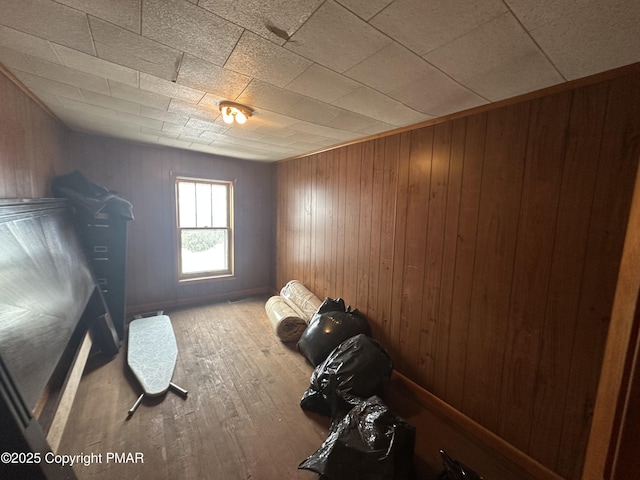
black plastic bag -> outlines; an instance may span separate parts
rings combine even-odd
[[[334,300],[330,298],[326,298],[312,318],[309,324],[298,341],[297,347],[301,354],[315,367],[322,363],[333,350],[345,340],[360,333],[371,336],[371,329],[367,320],[357,309],[351,310],[350,306],[346,308],[343,299]]]
[[[388,387],[393,366],[392,361],[388,353],[380,343],[366,335],[359,334],[344,341],[330,353],[326,360],[316,367],[310,379],[310,386],[303,395],[300,405],[303,410],[318,413],[325,416],[334,416],[341,410],[346,410],[352,407],[343,399],[348,395],[364,398],[374,396],[383,397]]]
[[[413,478],[413,462],[415,438],[415,428],[392,413],[379,397],[374,396],[366,400],[354,398],[349,399],[355,405],[342,417],[335,417],[331,424],[328,437],[319,449],[300,464],[298,468],[314,471],[327,480],[407,480]]]
[[[438,480],[482,480],[482,477],[477,473],[464,464],[450,457],[444,450],[440,450],[440,453],[444,469],[438,477]]]

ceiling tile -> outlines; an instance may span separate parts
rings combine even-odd
[[[218,96],[210,93],[206,93],[202,99],[198,103],[198,105],[205,108],[209,108],[213,111],[219,112],[219,103],[226,98]]]
[[[180,100],[172,99],[169,106],[168,111],[178,114],[194,117],[213,122],[220,116],[219,111],[210,108],[206,108],[186,102]]]
[[[222,66],[235,46],[242,33],[242,28],[197,6],[186,3],[182,0],[145,0],[143,4],[142,34],[146,37],[187,52],[218,65]]]
[[[224,134],[229,128],[228,124],[217,122],[204,120],[199,118],[195,118],[191,117],[185,125],[187,127],[200,130],[205,130],[209,132],[214,132],[217,134]]]
[[[474,92],[492,101],[500,100],[559,83],[565,81],[524,30],[519,22],[510,13],[500,16],[492,21],[425,56],[428,61]]]
[[[140,32],[140,8],[141,0],[110,0],[106,1],[102,0],[56,0],[57,2],[90,14],[139,34]]]
[[[61,63],[52,46],[53,45],[46,40],[0,25],[0,45],[23,53],[55,63]]]
[[[329,126],[335,117],[342,113],[340,108],[308,97],[300,96],[299,102],[297,102],[287,110],[283,112],[286,115],[301,120],[322,125]]]
[[[240,103],[260,109],[261,108],[277,113],[284,114],[299,101],[302,96],[284,89],[274,86],[264,82],[253,80],[241,95],[237,99]]]
[[[422,56],[474,29],[508,10],[501,0],[484,0],[480,1],[456,0],[432,0],[428,2],[421,0],[396,0],[372,19],[370,23],[416,53]]]
[[[111,136],[116,135],[120,135],[125,128],[114,116],[111,117],[98,115],[87,111],[76,110],[63,107],[54,106],[51,109],[55,115],[68,125],[75,130],[86,131],[96,134],[103,134]]]
[[[164,123],[160,120],[154,119],[119,111],[116,112],[118,118],[124,121],[125,123],[148,127],[148,128],[161,129]]]
[[[115,64],[91,55],[86,54],[64,46],[54,44],[53,47],[65,66],[83,72],[103,77],[136,87],[138,86],[138,71],[127,67]]]
[[[568,15],[558,18],[530,32],[533,37],[553,63],[568,81],[640,61],[640,6],[637,0],[611,0],[606,2],[595,1],[577,8]]]
[[[310,61],[246,30],[225,65],[225,68],[242,74],[251,76],[277,86],[284,86],[299,75],[311,65]]]
[[[83,98],[79,88],[51,80],[29,73],[18,70],[14,70],[13,72],[19,80],[32,90],[40,90],[51,94],[60,95],[81,101],[83,101]]]
[[[170,98],[153,92],[146,91],[110,80],[108,82],[110,90],[112,96],[162,110],[166,110],[168,107],[170,102]]]
[[[144,72],[169,80],[175,80],[181,55],[179,51],[133,33],[124,29],[90,16],[89,19],[98,56],[108,61]]]
[[[84,13],[55,2],[44,0],[2,0],[2,12],[0,16],[0,24],[5,25],[17,30],[67,46],[91,54],[95,53],[87,20]]]
[[[18,70],[29,73],[36,74],[35,68],[31,63],[28,56],[13,49],[0,46],[0,63],[9,68]]]
[[[179,140],[182,140],[188,142],[200,144],[204,145],[208,145],[212,142],[211,141],[205,138],[196,136],[196,137],[191,136],[187,135],[179,135]]]
[[[117,119],[117,115],[116,111],[110,108],[106,108],[101,106],[93,105],[87,103],[83,101],[78,101],[67,98],[61,96],[60,100],[62,104],[65,108],[73,110],[77,110],[94,115],[105,117],[113,119]]]
[[[48,93],[43,91],[32,89],[31,91],[41,100],[49,107],[56,106],[63,106],[58,95]]]
[[[387,132],[396,128],[395,126],[386,123],[380,122],[375,122],[359,130],[359,134],[360,133],[368,135],[373,135],[385,132]]]
[[[62,83],[79,87],[88,90],[108,95],[109,91],[107,81],[105,78],[85,73],[57,64],[33,57],[30,57],[31,64],[33,65],[38,75]]]
[[[317,125],[307,122],[298,122],[288,127],[292,130],[300,132],[309,133],[333,139],[345,141],[354,138],[354,133],[326,126]]]
[[[215,94],[233,100],[241,93],[251,80],[250,77],[231,71],[189,55],[185,54],[180,65],[180,69],[178,75],[177,83]]]
[[[119,138],[132,141],[144,143],[157,143],[159,139],[154,135],[150,135],[142,133],[139,130],[140,126],[135,129],[133,128],[123,130],[119,136]]]
[[[145,106],[141,106],[140,113],[141,116],[154,119],[161,120],[168,123],[184,126],[189,120],[188,116],[171,113],[166,111]]]
[[[428,118],[424,114],[417,112],[394,100],[368,87],[362,87],[352,93],[334,102],[334,104],[382,122],[397,126],[403,126],[422,121]]]
[[[82,94],[86,103],[128,113],[139,115],[141,107],[140,104],[105,95],[85,90],[81,90]]]
[[[188,87],[157,77],[144,73],[140,73],[140,89],[152,92],[169,97],[178,99],[193,103],[196,103],[204,97],[205,92]]]
[[[159,144],[165,145],[178,148],[189,149],[191,144],[190,142],[186,142],[171,138],[167,138],[163,136],[159,136],[158,141]]]
[[[278,132],[282,132],[289,126],[298,121],[288,116],[277,113],[265,109],[261,109],[251,117],[251,121],[246,123],[243,128],[261,133],[265,132],[269,135],[277,134]]]
[[[391,42],[389,38],[337,3],[330,0],[322,5],[313,15],[293,36],[290,41],[285,44],[286,48],[320,64],[339,72],[343,72],[352,67]]]
[[[389,93],[390,97],[417,111],[432,117],[445,115],[488,103],[484,98],[471,91],[437,69],[433,67],[428,74]]]
[[[527,30],[531,30],[564,16],[572,14],[575,11],[589,4],[598,3],[610,3],[608,2],[601,2],[601,0],[573,0],[569,1],[547,0],[504,0],[514,14],[524,26]]]
[[[199,0],[198,5],[251,31],[280,45],[286,41],[281,36],[292,35],[302,25],[324,0],[279,0],[275,1],[253,0]],[[274,27],[283,32],[280,37],[266,26]]]
[[[202,134],[203,130],[182,126],[174,125],[176,124],[165,123],[162,127],[163,131],[176,133],[182,135],[187,135],[191,136],[196,137]]]
[[[352,68],[346,71],[345,75],[384,93],[388,93],[398,89],[405,85],[430,75],[435,69],[422,58],[396,42],[393,42]]]
[[[160,130],[155,129],[146,127],[140,127],[141,134],[142,133],[147,133],[145,134],[155,135],[159,137],[161,136],[167,138],[177,139],[180,135],[176,133],[167,132]]]
[[[286,89],[298,93],[329,103],[348,94],[361,86],[360,84],[340,74],[320,65],[314,63],[310,67],[288,84],[286,85]]]
[[[355,133],[377,122],[377,120],[369,116],[347,110],[344,110],[335,118],[331,121],[331,127],[340,130]]]
[[[378,13],[394,0],[336,0],[342,5],[363,19],[368,20]]]

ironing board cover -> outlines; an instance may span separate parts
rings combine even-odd
[[[156,396],[164,394],[168,389],[174,372],[177,356],[177,345],[173,329],[169,317],[165,315],[136,319],[129,324],[129,331],[127,361],[131,369],[143,388],[145,394],[149,396]]]

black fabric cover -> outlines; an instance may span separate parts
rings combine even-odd
[[[92,214],[98,213],[102,211],[107,211],[111,214],[121,216],[128,220],[133,220],[132,204],[128,201],[120,197],[105,187],[92,182],[85,177],[81,172],[75,170],[68,174],[55,177],[52,182],[52,189],[55,196],[69,198],[77,205],[82,207]]]
[[[392,361],[388,353],[380,343],[364,334],[359,334],[348,339],[343,342],[329,354],[325,361],[316,367],[310,379],[310,386],[303,395],[300,405],[303,410],[318,413],[325,416],[333,416],[352,407],[343,400],[347,395],[367,398],[374,396],[383,397],[388,387],[392,370]]]
[[[298,468],[310,470],[319,474],[326,480],[407,480],[413,478],[413,462],[415,438],[415,428],[392,413],[379,397],[374,396],[367,399],[350,398],[350,402],[355,406],[342,417],[337,417],[332,421],[327,439],[317,451],[302,462]]]
[[[301,354],[315,367],[322,363],[333,350],[344,341],[353,336],[360,334],[371,336],[371,329],[367,320],[357,309],[351,310],[350,306],[346,308],[343,299],[334,300],[327,297],[323,302],[298,341],[297,347]]]

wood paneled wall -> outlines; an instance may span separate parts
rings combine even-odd
[[[66,143],[67,129],[50,115],[12,81],[0,64],[0,198],[35,198],[51,196],[50,182],[66,155]]]
[[[73,133],[71,137],[71,157],[67,166],[69,170],[76,168],[91,180],[118,192],[120,196],[132,202],[135,220],[129,223],[127,270],[127,305],[130,312],[183,305],[266,291],[272,283],[273,259],[273,239],[272,164],[245,161],[168,148],[159,148],[109,139],[102,137]],[[208,280],[177,283],[174,207],[175,193],[172,172],[191,176],[234,181],[235,215],[235,277],[231,279]]]
[[[276,289],[290,279],[299,279],[319,296],[341,297],[368,315],[376,337],[388,347],[397,370],[562,476],[572,480],[580,477],[598,382],[640,147],[640,77],[637,69],[623,76],[534,98],[422,127],[277,164]]]

